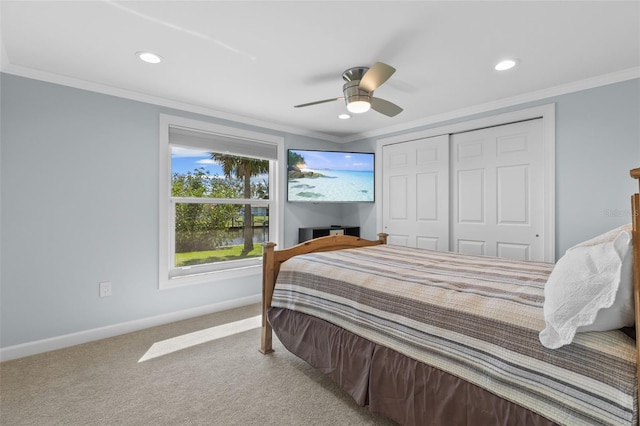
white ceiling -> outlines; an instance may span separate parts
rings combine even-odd
[[[594,84],[637,77],[640,64],[640,1],[531,1],[135,1],[1,1],[2,71],[85,88],[165,102],[244,121],[344,141],[409,127],[434,117],[442,117],[540,93],[559,87],[583,87],[575,82]],[[342,121],[336,117],[347,109],[341,101],[294,110],[292,105],[342,96],[342,71],[353,66],[369,66],[379,60],[395,67],[398,71],[375,94],[399,105],[405,110],[393,119],[372,111]],[[521,62],[517,68],[500,74],[492,68],[496,62],[504,57],[515,57]],[[160,54],[165,60],[157,65],[144,64],[133,54],[146,49]]]

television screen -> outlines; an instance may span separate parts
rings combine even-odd
[[[344,202],[374,202],[374,153],[367,153],[289,149],[288,154],[288,170],[287,174],[288,202],[310,202],[314,203],[327,202],[337,203]]]

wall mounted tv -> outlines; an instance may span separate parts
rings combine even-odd
[[[337,203],[374,202],[374,153],[368,153],[315,150],[288,149],[287,190],[288,202]]]

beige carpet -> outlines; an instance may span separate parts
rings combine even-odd
[[[261,312],[257,304],[60,350],[6,362],[0,364],[0,425],[332,425],[390,425],[394,423],[370,413],[367,408],[357,406],[352,399],[321,374],[288,352],[274,339],[275,354],[265,356],[258,352],[260,337],[252,319]],[[227,324],[249,319],[239,323],[246,331],[232,335]]]

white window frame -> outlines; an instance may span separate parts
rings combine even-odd
[[[269,184],[269,200],[250,200],[251,205],[269,207],[269,225],[270,241],[277,243],[284,240],[282,223],[284,215],[281,198],[284,188],[284,178],[286,159],[283,138],[274,135],[164,114],[160,114],[159,123],[159,288],[163,290],[189,285],[205,284],[218,282],[225,280],[261,274],[262,261],[260,257],[237,261],[222,262],[218,264],[210,264],[203,267],[196,266],[180,268],[173,268],[173,260],[172,242],[174,232],[173,227],[176,202],[199,202],[191,198],[183,199],[171,197],[171,149],[169,135],[169,127],[179,127],[235,138],[246,139],[256,142],[275,145],[277,152],[277,160],[270,161]],[[238,203],[239,199],[232,199],[228,203]]]

